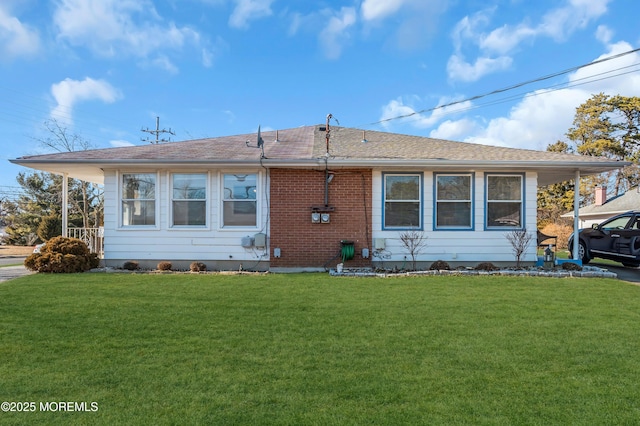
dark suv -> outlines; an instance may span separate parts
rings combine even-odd
[[[640,211],[631,211],[610,218],[599,224],[595,224],[590,228],[579,230],[579,240],[578,257],[585,264],[596,257],[613,260],[620,262],[625,266],[636,267],[640,266]],[[574,234],[569,238],[569,250],[573,253]]]

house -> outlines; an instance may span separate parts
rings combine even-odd
[[[578,210],[579,228],[589,228],[594,224],[598,224],[611,217],[628,211],[640,209],[640,187],[633,188],[623,194],[607,199],[607,188],[604,186],[599,186],[595,188],[594,203],[588,206],[583,207]],[[569,212],[562,215],[562,217],[574,217],[574,212]]]
[[[481,261],[512,264],[515,258],[506,234],[515,230],[529,230],[534,239],[522,259],[532,262],[536,259],[536,197],[537,187],[623,167],[630,163],[569,154],[490,146],[343,127],[329,127],[329,123],[281,130],[170,143],[26,156],[11,160],[15,164],[105,185],[104,264],[118,267],[130,259],[152,268],[161,260],[171,261],[175,267],[187,268],[191,261],[203,261],[209,269],[232,269],[284,271],[319,270],[344,262],[345,267],[409,267],[410,255],[399,239],[404,231],[419,231],[427,240],[417,259],[421,268],[437,260],[474,266]]]

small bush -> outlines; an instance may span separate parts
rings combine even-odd
[[[126,270],[132,271],[140,269],[139,268],[139,263],[136,261],[126,261],[125,263],[124,261],[122,268]]]
[[[432,270],[449,270],[451,269],[449,264],[447,262],[440,260],[436,260],[438,261],[433,262],[429,269]]]
[[[490,271],[495,271],[500,269],[495,265],[489,262],[485,262],[478,264],[475,268],[475,270]]]
[[[162,261],[158,263],[157,268],[158,270],[163,271],[169,271],[172,269],[172,265],[171,262],[167,261]]]
[[[205,264],[201,262],[192,262],[190,265],[190,271],[193,272],[203,272],[207,269]]]
[[[566,262],[561,265],[563,270],[572,271],[581,271],[583,268],[579,265],[575,263],[570,262]]]
[[[27,269],[34,271],[46,273],[72,273],[83,272],[98,266],[99,260],[96,254],[92,253],[84,242],[79,239],[63,237],[59,236],[48,240],[45,245],[41,248],[39,253],[34,253],[26,258],[24,264]]]

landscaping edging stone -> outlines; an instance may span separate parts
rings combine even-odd
[[[507,269],[492,271],[482,271],[469,269],[455,270],[438,270],[395,272],[377,272],[372,270],[358,269],[343,269],[341,273],[332,268],[328,273],[332,276],[339,276],[380,277],[384,278],[389,277],[408,276],[433,276],[437,275],[454,276],[514,276],[537,277],[567,278],[571,277],[584,278],[617,278],[617,274],[601,268],[585,266],[582,271],[552,270],[537,269],[525,270],[515,270]]]

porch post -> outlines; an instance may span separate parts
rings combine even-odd
[[[63,176],[62,193],[62,236],[67,238],[68,228],[68,174],[64,172]]]
[[[579,241],[578,237],[579,233],[579,209],[580,175],[580,171],[576,170],[575,174],[574,193],[574,240],[572,258],[574,259],[578,259]]]

